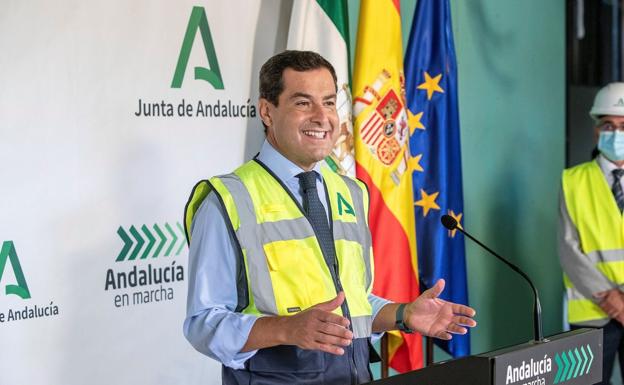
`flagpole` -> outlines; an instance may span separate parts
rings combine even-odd
[[[381,340],[381,378],[387,378],[389,374],[388,359],[388,334],[386,333],[385,332]]]
[[[433,364],[434,362],[434,347],[433,338],[429,337],[426,337],[426,362],[425,366],[429,366]]]

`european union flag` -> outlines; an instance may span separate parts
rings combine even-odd
[[[440,277],[446,280],[446,287],[441,298],[468,305],[464,236],[458,230],[448,231],[440,224],[440,217],[445,214],[453,216],[461,225],[464,221],[458,108],[456,63],[449,4],[449,0],[419,0],[416,7],[404,63],[407,102],[410,113],[410,149],[412,156],[413,184],[420,283],[422,288],[431,288]],[[455,335],[451,341],[435,341],[439,346],[453,356],[458,357],[470,354],[470,341],[468,335]]]

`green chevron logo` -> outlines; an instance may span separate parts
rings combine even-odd
[[[553,384],[562,383],[575,378],[588,374],[594,359],[594,356],[590,346],[586,345],[572,350],[564,351],[555,355],[555,361],[557,365],[557,372]]]
[[[166,222],[162,228],[158,224],[154,224],[151,229],[144,224],[140,226],[141,232],[133,225],[127,231],[121,226],[118,228],[117,233],[124,243],[123,247],[116,259],[116,262],[137,260],[137,258],[142,259],[175,256],[179,255],[185,246],[184,230],[180,223],[176,222],[175,228]]]
[[[10,262],[17,284],[7,284],[5,287],[5,291],[6,295],[13,294],[25,299],[29,299],[31,297],[15,248],[13,241],[4,241],[0,250],[0,283],[2,280],[3,274],[6,268],[7,263]]]

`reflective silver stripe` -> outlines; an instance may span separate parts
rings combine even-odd
[[[574,325],[585,326],[597,327],[601,327],[605,325],[605,324],[609,322],[609,318],[606,314],[603,318],[596,319],[579,322],[574,322]],[[595,303],[597,302],[592,299],[585,297],[577,290],[573,288],[567,288],[566,291],[568,301],[581,300],[590,300]]]
[[[615,250],[608,250],[594,251],[586,254],[590,261],[594,263],[605,262],[615,262],[624,261],[624,249],[617,249]]]
[[[234,174],[220,175],[218,177],[234,198],[233,200],[240,218],[248,213],[254,213],[253,201],[247,190],[238,176]],[[255,215],[253,217],[255,220]]]
[[[590,298],[588,298],[584,296],[579,291],[572,287],[573,288],[567,288],[566,291],[567,297],[569,301],[574,300],[584,300],[588,299],[592,300],[592,302],[596,303],[596,301]]]
[[[353,202],[356,209],[356,213],[361,213],[361,215],[356,216],[357,224],[359,228],[358,234],[360,234],[359,238],[364,237],[363,239],[353,238],[352,239],[356,240],[361,244],[363,251],[363,257],[366,268],[366,289],[370,288],[372,283],[372,272],[370,264],[371,260],[370,253],[372,242],[371,234],[365,218],[366,212],[362,195],[363,193],[357,182],[346,177],[342,177],[350,191]]]
[[[259,245],[280,241],[298,239],[303,239],[316,236],[306,216],[300,218],[271,222],[257,223],[252,226],[241,227],[237,232],[241,240],[248,242],[256,241],[260,238]],[[358,224],[338,221],[334,221],[334,237],[336,241],[342,239],[362,243],[366,240],[361,236],[362,230]]]
[[[362,243],[366,240],[361,236],[362,230],[358,223],[344,222],[336,220],[333,223],[334,232],[333,234],[335,240],[345,240],[354,241],[360,243]]]
[[[232,196],[240,219],[240,226],[236,233],[242,248],[246,248],[247,254],[247,265],[250,282],[254,282],[250,286],[256,308],[264,313],[277,315],[276,303],[271,280],[267,264],[264,258],[260,258],[257,256],[263,256],[263,249],[259,238],[251,236],[256,231],[256,217],[252,198],[240,179],[234,173],[219,177]]]
[[[372,316],[358,316],[356,317],[352,317],[351,322],[352,327],[354,335],[354,338],[366,338],[370,336],[372,332]]]
[[[251,239],[249,240],[259,241],[260,245],[278,241],[298,239],[303,239],[315,236],[313,229],[309,223],[307,218],[303,217],[289,220],[282,220],[273,222],[255,223],[256,220],[254,216],[254,221],[255,225],[241,232],[240,236],[246,240]]]

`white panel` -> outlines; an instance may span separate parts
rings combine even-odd
[[[191,189],[197,180],[232,170],[256,152],[264,135],[258,118],[188,117],[135,117],[139,100],[177,105],[183,100],[187,103],[231,103],[256,106],[258,68],[270,55],[284,48],[289,10],[279,1],[116,1],[4,1],[0,7],[0,244],[13,241],[31,296],[27,299],[5,294],[5,286],[17,283],[11,262],[6,263],[0,279],[0,363],[1,383],[17,385],[58,384],[220,384],[220,364],[196,352],[181,335],[186,302],[187,252],[176,223],[182,223],[183,209]],[[194,79],[194,66],[208,66],[200,35],[196,36],[181,89],[170,87],[192,8],[198,5],[205,9],[225,88],[217,91],[206,81]],[[115,295],[149,290],[160,290],[160,284],[105,291],[107,270],[115,272],[171,267],[183,269],[184,280],[161,284],[164,289],[172,291],[174,299],[115,308]],[[127,233],[133,225],[146,240],[141,228],[144,224],[154,236],[156,223],[167,238],[161,252],[153,257],[160,241],[155,242],[146,260],[139,260],[148,243],[137,252],[137,260],[115,262],[125,244],[116,231],[121,227]],[[58,307],[58,315],[7,321],[8,313],[28,309]],[[169,257],[163,255],[173,241],[164,224],[169,224],[178,238]],[[127,259],[137,243],[133,241]]]

